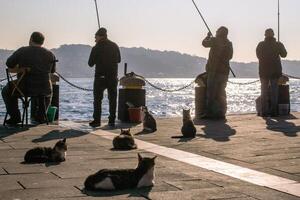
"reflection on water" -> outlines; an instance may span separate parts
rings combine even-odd
[[[183,106],[184,107],[190,107],[194,110],[194,88],[192,86],[184,90],[172,93],[167,93],[154,89],[147,85],[146,88],[146,98],[147,104],[150,110],[154,115],[162,117],[181,116]],[[73,88],[62,81],[60,84],[60,119],[79,120],[86,120],[91,119],[93,108],[93,97],[92,92],[83,91]],[[228,114],[243,113],[251,113],[255,112],[255,100],[260,94],[260,83],[259,82],[249,85],[239,85],[228,83],[227,88]],[[151,82],[160,87],[170,89],[179,88],[189,83],[193,79],[150,79]],[[292,111],[300,111],[300,81],[295,80],[291,80],[290,83],[291,103]],[[70,79],[70,81],[85,88],[92,88],[93,79]],[[106,93],[103,102],[103,115],[108,116],[108,104],[107,95]],[[5,116],[5,107],[2,98],[0,98],[0,117]],[[250,82],[256,79],[234,79],[234,82]]]

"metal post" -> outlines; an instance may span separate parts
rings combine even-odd
[[[128,75],[127,74],[127,63],[125,63],[124,66],[124,76]]]

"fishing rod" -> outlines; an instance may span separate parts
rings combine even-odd
[[[278,0],[278,41],[280,41],[280,0]]]
[[[209,32],[212,36],[213,36],[213,35],[207,23],[198,7],[194,0],[192,0],[193,3],[200,16]],[[229,67],[230,70],[233,76],[233,77],[237,77],[236,76],[231,67]]]
[[[94,0],[95,4],[96,12],[97,16],[97,20],[99,29],[100,29],[100,25],[99,14],[98,9],[97,0]]]
[[[208,25],[203,16],[198,7],[194,1],[195,0],[192,0],[193,3],[195,7],[203,21],[210,34],[213,35]]]

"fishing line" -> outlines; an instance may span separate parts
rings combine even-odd
[[[280,0],[278,0],[278,41],[280,41]]]

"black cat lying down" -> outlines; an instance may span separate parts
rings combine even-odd
[[[148,187],[154,185],[154,168],[156,156],[152,158],[144,158],[138,153],[138,165],[136,169],[103,169],[92,175],[88,176],[84,183],[85,189],[90,191],[105,190],[118,190],[134,188]]]
[[[61,162],[65,161],[67,148],[66,139],[66,138],[62,140],[60,140],[58,141],[53,148],[47,147],[38,147],[31,149],[27,151],[24,157],[25,163],[37,163],[56,162]]]

